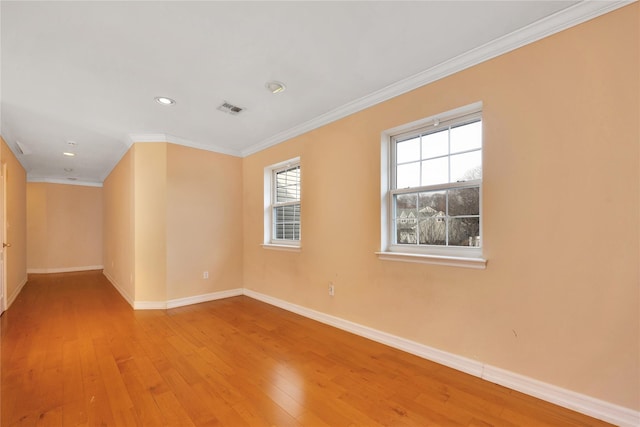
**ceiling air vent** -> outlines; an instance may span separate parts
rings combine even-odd
[[[229,103],[225,102],[217,108],[219,110],[226,113],[233,115],[237,115],[244,111],[246,109]]]

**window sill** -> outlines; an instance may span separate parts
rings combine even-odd
[[[487,260],[482,258],[471,258],[436,255],[417,254],[392,252],[376,252],[377,257],[382,260],[393,261],[417,263],[437,265],[441,265],[459,267],[477,269],[486,269]]]
[[[261,245],[264,249],[275,250],[285,251],[292,252],[301,252],[301,246],[290,245],[286,245],[270,244],[265,243]]]

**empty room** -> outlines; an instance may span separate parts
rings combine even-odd
[[[0,1],[0,350],[0,426],[474,426],[640,426],[640,3],[633,1],[9,1]]]

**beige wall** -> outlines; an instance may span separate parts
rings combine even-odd
[[[26,252],[27,248],[26,227],[26,172],[15,156],[0,136],[0,162],[7,165],[6,176],[6,212],[7,234],[4,240],[12,245],[7,250],[6,264],[7,292],[6,299],[12,301],[26,281],[27,257]]]
[[[639,226],[639,60],[638,7],[636,3],[383,103],[244,159],[244,287],[428,345],[632,409],[640,409]],[[483,270],[383,261],[373,253],[380,249],[380,134],[384,130],[478,101],[482,101],[484,126],[483,240],[488,266]],[[302,253],[263,250],[263,171],[265,166],[300,155],[302,170]],[[328,281],[335,282],[335,297],[328,297]]]
[[[103,256],[102,227],[103,229],[102,188],[96,187],[47,183],[27,183],[27,267],[29,272],[42,273],[54,271],[93,268],[102,268]]]
[[[133,256],[134,252],[133,217],[133,149],[130,149],[110,173],[103,183],[103,256],[104,273],[110,280],[125,296],[130,304],[134,304],[135,292],[133,277],[134,271]]]
[[[168,299],[180,298],[242,287],[242,248],[243,244],[242,199],[242,159],[236,157],[169,144],[168,149],[167,188],[167,275]],[[205,270],[210,274],[208,279],[202,278]]]
[[[242,159],[235,157],[164,143],[136,143],[127,153],[104,182],[105,273],[117,287],[124,289],[132,306],[161,303],[174,299],[197,296],[242,287]],[[209,273],[209,279],[202,278],[205,271]]]
[[[134,264],[135,301],[163,301],[167,300],[166,275],[167,264],[166,259],[167,244],[166,239],[167,231],[166,227],[167,209],[167,143],[144,143],[133,145],[134,167],[133,171],[134,177]]]

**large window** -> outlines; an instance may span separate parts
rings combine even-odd
[[[388,189],[385,199],[384,230],[387,234],[382,251],[423,255],[472,258],[482,258],[481,216],[482,182],[482,116],[478,105],[443,114],[442,120],[436,117],[395,130],[382,137],[387,138],[388,159],[387,168]]]
[[[270,166],[265,171],[265,245],[278,245],[299,246],[301,235],[301,172],[299,159],[293,159],[289,161]]]

